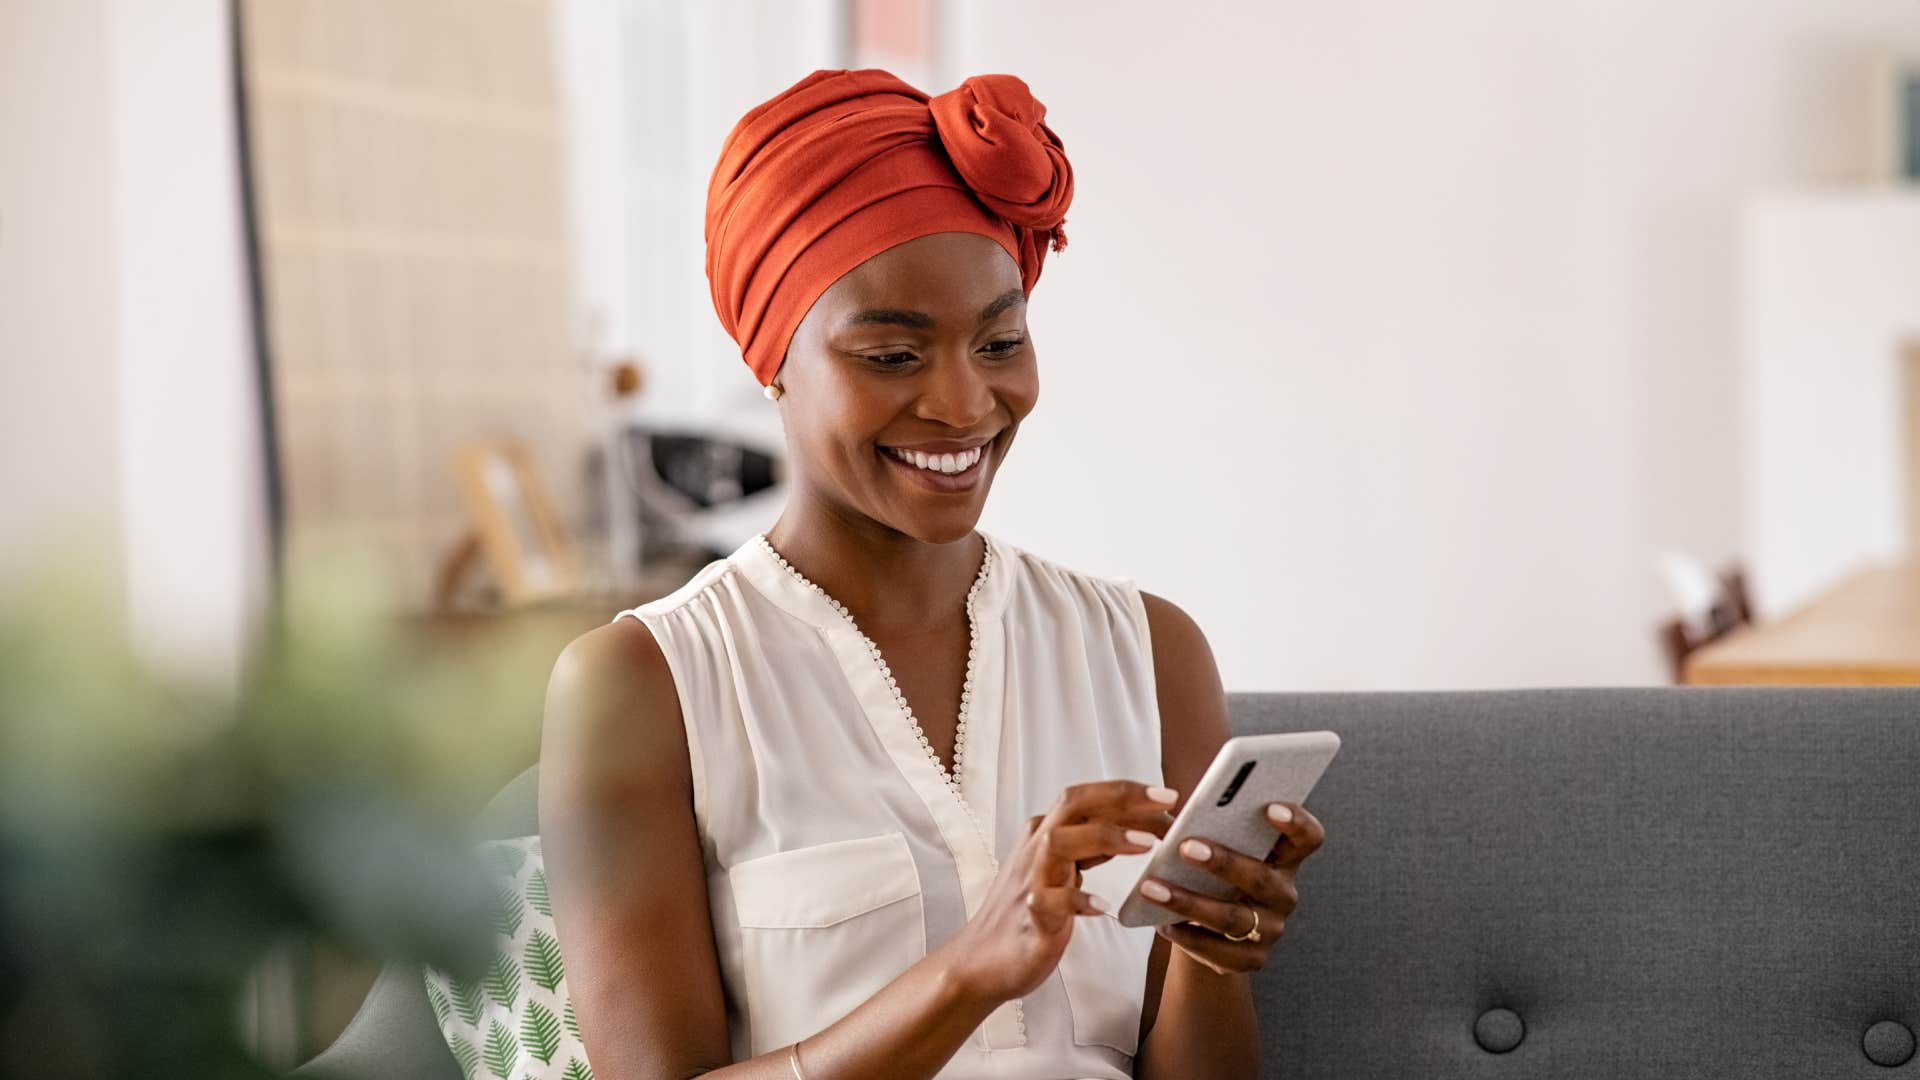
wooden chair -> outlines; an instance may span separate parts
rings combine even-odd
[[[1662,624],[1658,633],[1668,661],[1672,681],[1676,684],[1682,683],[1685,660],[1695,651],[1753,621],[1750,597],[1745,570],[1741,565],[1735,564],[1717,576],[1719,588],[1703,626],[1692,623],[1679,614]]]

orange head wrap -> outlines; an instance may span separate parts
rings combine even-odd
[[[816,301],[835,281],[875,254],[916,237],[943,232],[972,232],[997,240],[1019,265],[1023,289],[1030,293],[1040,274],[1049,243],[1056,252],[1065,248],[1064,218],[1074,192],[1071,169],[1059,138],[1044,124],[1045,108],[1018,77],[998,74],[970,77],[956,89],[932,98],[882,69],[816,71],[745,115],[729,134],[710,182],[705,223],[706,267],[716,312],[761,384],[772,382],[796,328]]]

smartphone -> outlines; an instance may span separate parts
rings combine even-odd
[[[1137,888],[1149,876],[1218,900],[1235,896],[1235,888],[1208,870],[1190,863],[1177,851],[1181,841],[1193,835],[1258,858],[1270,852],[1280,832],[1265,816],[1266,805],[1275,802],[1303,803],[1339,749],[1340,739],[1331,730],[1233,737],[1226,741],[1160,842],[1149,852],[1117,856],[1082,873],[1082,889],[1100,897],[1122,925],[1133,927],[1178,921],[1182,916],[1144,897]]]

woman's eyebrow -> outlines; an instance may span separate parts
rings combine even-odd
[[[853,313],[841,323],[844,328],[871,325],[896,325],[921,330],[933,329],[935,321],[930,315],[918,311],[899,309],[868,309]],[[1013,289],[996,298],[983,309],[979,317],[981,323],[988,322],[1014,305],[1025,300],[1025,294],[1019,289]]]
[[[979,318],[981,324],[990,321],[1017,303],[1023,302],[1026,298],[1024,292],[1020,289],[1012,289],[997,298],[984,308]]]
[[[896,309],[868,309],[849,315],[841,325],[846,328],[868,325],[898,325],[921,330],[931,329],[935,324],[932,317],[922,312]]]

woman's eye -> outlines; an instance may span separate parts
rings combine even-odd
[[[917,355],[906,351],[886,354],[864,355],[866,360],[884,367],[902,367],[916,360]],[[987,343],[981,350],[995,357],[1005,356],[1013,353],[1026,343],[1026,339],[1024,338],[998,340]]]

